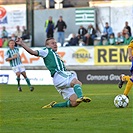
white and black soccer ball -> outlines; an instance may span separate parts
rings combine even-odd
[[[129,98],[126,96],[122,94],[117,95],[114,99],[114,105],[118,108],[123,108],[127,107],[129,102]]]

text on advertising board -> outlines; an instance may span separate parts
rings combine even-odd
[[[112,46],[108,46],[104,47],[95,47],[95,64],[98,65],[114,65],[115,62],[115,65],[126,65],[130,64],[130,62],[128,58],[128,53],[127,46],[117,46],[119,47],[115,46],[116,47]]]

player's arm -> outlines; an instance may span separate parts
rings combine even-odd
[[[11,57],[7,54],[9,53],[6,53],[5,58],[6,61],[10,61],[13,60],[19,56],[16,54],[15,54]]]
[[[38,52],[33,50],[26,45],[22,40],[23,39],[19,38],[16,40],[16,43],[25,49],[29,54],[33,55],[38,56]]]
[[[132,60],[132,48],[130,47],[128,47],[128,52],[129,60]]]
[[[12,57],[10,57],[5,59],[6,61],[10,61],[18,57],[15,55]]]

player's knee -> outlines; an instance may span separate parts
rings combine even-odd
[[[83,85],[82,84],[82,82],[75,78],[74,78],[71,83],[72,88],[75,84]]]
[[[71,106],[74,107],[78,106],[80,104],[75,101],[73,102],[71,102]]]
[[[24,78],[27,78],[26,72],[22,72],[21,74],[22,74]]]
[[[21,73],[19,71],[18,73],[17,71],[16,76],[19,77]]]
[[[69,99],[70,101],[70,105],[73,107],[75,107],[79,105],[80,104],[76,102],[77,98],[77,96],[78,95],[74,94],[72,95],[71,95]]]

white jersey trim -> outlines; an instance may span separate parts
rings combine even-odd
[[[47,56],[49,51],[48,50],[48,49],[43,50],[45,49],[40,49],[39,51],[38,49],[39,56],[44,58],[45,57]]]

